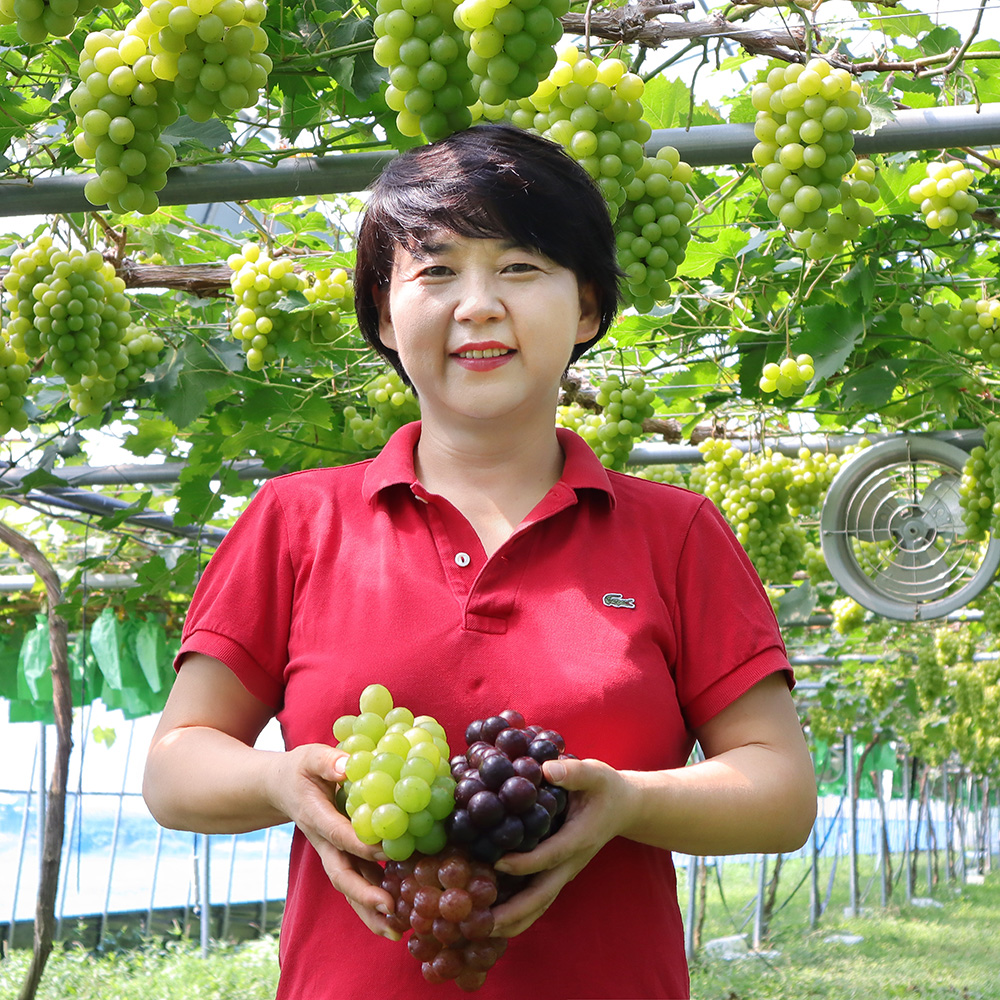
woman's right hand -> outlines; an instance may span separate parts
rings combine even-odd
[[[376,846],[366,845],[357,838],[350,821],[333,804],[338,785],[343,781],[347,754],[335,748],[318,744],[306,744],[280,755],[274,763],[272,786],[276,804],[292,819],[318,854],[331,884],[344,895],[362,920],[375,934],[397,941],[401,936],[389,927],[387,916],[393,912],[394,899],[381,885],[383,870],[376,860],[381,857]]]
[[[332,885],[344,895],[367,926],[378,935],[398,939],[385,918],[394,905],[391,895],[380,887],[382,872],[375,847],[365,845],[355,836],[350,820],[335,809],[334,800],[338,784],[343,781],[347,754],[326,744],[305,744],[288,751],[273,752],[253,748],[259,734],[275,711],[249,693],[232,671],[217,659],[197,653],[185,657],[151,742],[142,791],[153,816],[165,827],[207,833],[241,833],[293,821],[317,852]]]

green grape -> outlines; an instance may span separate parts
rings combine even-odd
[[[861,104],[861,89],[846,70],[834,68],[824,59],[816,56],[803,65],[797,63],[772,67],[752,91],[751,100],[757,111],[754,129],[758,141],[751,154],[768,196],[767,205],[789,233],[793,245],[814,259],[831,255],[849,239],[855,239],[862,225],[870,225],[875,216],[859,200],[870,200],[875,195],[867,165],[859,175],[857,193],[845,181],[856,164],[853,130],[867,128],[872,114]]]
[[[940,231],[942,235],[949,236],[957,231],[969,230],[972,225],[972,216],[978,207],[978,199],[969,191],[975,179],[973,171],[960,160],[929,162],[926,167],[926,176],[923,181],[910,187],[908,194],[911,201],[918,205],[928,227]]]
[[[769,363],[764,365],[759,383],[761,391],[768,394],[778,392],[783,398],[802,394],[815,376],[812,356],[804,352],[795,357],[786,357],[778,363]]]
[[[354,405],[345,407],[344,414],[346,428],[356,443],[365,450],[376,450],[382,447],[393,433],[405,424],[420,418],[419,404],[413,392],[395,371],[380,375],[369,384],[366,394],[370,416],[362,416]]]
[[[670,298],[670,281],[683,261],[691,234],[687,224],[693,214],[695,202],[687,187],[693,175],[692,167],[680,160],[677,150],[672,147],[662,147],[653,158],[644,157],[635,177],[625,188],[626,199],[615,221],[619,263],[626,276],[627,295],[638,312],[648,312],[656,302],[664,302]]]
[[[448,763],[451,755],[442,727],[430,716],[418,717],[423,725],[409,725],[415,721],[412,712],[394,703],[390,690],[378,683],[367,686],[359,697],[358,714],[343,714],[334,721],[332,731],[340,749],[348,753],[345,772],[346,780],[335,798],[349,817],[357,837],[366,844],[380,844],[387,857],[403,861],[416,851],[440,850],[445,844],[443,821],[454,808],[454,783]],[[387,749],[389,744],[402,752],[398,754]],[[445,773],[437,774],[443,759]],[[390,727],[405,726],[405,733]],[[378,734],[378,753],[373,739]]]

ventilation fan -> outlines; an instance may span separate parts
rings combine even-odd
[[[883,616],[903,620],[924,620],[942,617],[970,602],[991,582],[1000,564],[1000,540],[971,541],[963,537],[965,529],[959,498],[960,477],[967,455],[960,448],[928,436],[905,436],[885,440],[854,455],[844,463],[830,487],[823,505],[820,527],[823,554],[832,575],[842,589],[864,607]]]

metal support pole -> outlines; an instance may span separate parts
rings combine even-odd
[[[903,763],[903,787],[904,821],[903,856],[904,874],[905,899],[908,905],[912,900],[913,896],[913,880],[912,876],[910,843],[911,835],[911,807],[912,789],[911,760],[908,754],[904,754]]]
[[[128,772],[128,766],[131,755],[135,725],[134,720],[130,727],[125,763],[119,795],[112,835],[108,876],[101,923],[102,935],[106,928],[111,896],[114,870]]]
[[[688,887],[687,917],[685,923],[685,951],[688,962],[692,962],[695,957],[695,930],[697,907],[697,884],[700,860],[697,856],[691,856],[687,865]]]
[[[200,900],[200,936],[201,954],[203,958],[207,958],[210,950],[210,921],[211,917],[210,896],[210,865],[211,839],[209,834],[201,834],[201,863],[202,869]]]
[[[760,864],[758,874],[758,886],[755,907],[753,931],[753,951],[761,950],[765,934],[763,917],[764,913],[764,904],[766,895],[767,863],[767,855],[763,853],[760,857]]]
[[[852,917],[858,915],[859,905],[858,864],[858,826],[853,734],[846,733],[844,739],[845,772],[846,770],[850,845],[849,858],[849,904],[847,908],[847,915]]]

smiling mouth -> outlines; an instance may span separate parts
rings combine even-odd
[[[472,350],[456,352],[456,357],[464,359],[473,359],[494,358],[504,356],[514,352],[510,349],[504,348],[490,348],[482,350]]]

